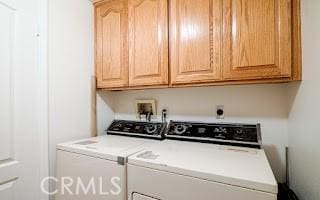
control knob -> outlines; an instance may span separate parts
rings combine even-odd
[[[187,126],[183,124],[178,124],[180,125],[175,126],[174,132],[176,132],[174,133],[180,135],[184,133],[185,133],[188,127]]]
[[[147,125],[145,129],[148,134],[154,134],[156,132],[157,128],[157,126],[152,124],[148,124],[150,125]]]

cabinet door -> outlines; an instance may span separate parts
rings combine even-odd
[[[222,7],[222,1],[218,0],[171,0],[170,7],[170,58],[171,80],[171,84],[179,84],[215,81],[221,77],[220,69],[221,61],[221,47]]]
[[[127,41],[128,33],[127,29],[128,25],[127,16],[128,18],[127,9],[127,4],[125,0],[119,0],[115,1],[109,1],[97,6],[96,9],[96,62],[97,84],[98,88],[111,88],[124,87],[128,85],[128,46]]]
[[[259,79],[266,78],[289,77],[291,74],[291,0],[223,0],[223,19],[224,23],[223,34],[223,74],[225,79],[234,79],[238,80],[245,79]]]
[[[129,0],[129,80],[130,86],[155,85],[161,85],[168,84],[168,35],[167,20],[168,22],[167,0]]]

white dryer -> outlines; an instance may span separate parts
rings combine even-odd
[[[127,195],[127,181],[126,177],[127,167],[126,165],[128,156],[143,150],[149,145],[160,142],[159,140],[154,140],[145,138],[127,137],[125,136],[132,136],[149,137],[162,140],[165,124],[159,123],[151,123],[120,121],[114,121],[107,131],[108,135],[70,142],[57,145],[57,167],[56,165],[57,175],[56,191],[55,200],[125,200]]]
[[[177,139],[175,140],[166,140],[150,146],[144,150],[128,158],[128,200],[150,200],[154,199],[159,200],[277,200],[277,183],[274,176],[264,151],[260,147],[259,125],[221,124],[209,124],[178,122],[171,122],[167,137]],[[221,144],[207,144],[202,142],[210,141]],[[194,140],[192,141],[180,141],[182,140]]]

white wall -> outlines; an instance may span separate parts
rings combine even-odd
[[[135,99],[157,99],[158,115],[164,107],[168,109],[170,119],[198,121],[207,121],[211,122],[216,121],[215,116],[216,105],[224,104],[227,118],[218,122],[238,122],[261,123],[262,127],[263,142],[277,179],[282,181],[284,177],[285,160],[284,157],[284,149],[287,144],[287,106],[286,85],[249,85],[247,86],[227,86],[211,87],[189,88],[144,90],[115,92],[100,92],[104,94],[102,98],[115,114],[115,118],[120,119],[136,119],[134,105]],[[105,118],[99,122],[106,122]],[[160,115],[157,120],[161,120]]]
[[[289,89],[290,114],[289,117],[289,136],[291,179],[291,185],[298,195],[301,200],[320,200],[320,128],[319,124],[320,120],[320,105],[319,107],[320,99],[320,61],[319,57],[320,37],[320,16],[319,12],[320,8],[320,1],[302,1],[302,13],[303,53],[303,80],[301,84],[290,84]]]
[[[49,137],[50,145],[50,174],[54,176],[55,162],[55,148],[57,143],[91,136],[91,77],[93,73],[94,62],[93,60],[94,54],[93,47],[94,37],[93,33],[94,29],[93,20],[93,6],[91,2],[87,0],[48,0],[48,54],[49,76]]]

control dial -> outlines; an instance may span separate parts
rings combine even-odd
[[[236,134],[239,135],[243,135],[244,133],[242,129],[236,129]]]
[[[188,127],[189,126],[182,124],[178,124],[180,125],[176,125],[174,130],[175,134],[181,135],[181,134],[185,133]]]
[[[154,134],[157,130],[157,126],[152,124],[148,124],[145,128],[145,131],[149,134]]]

